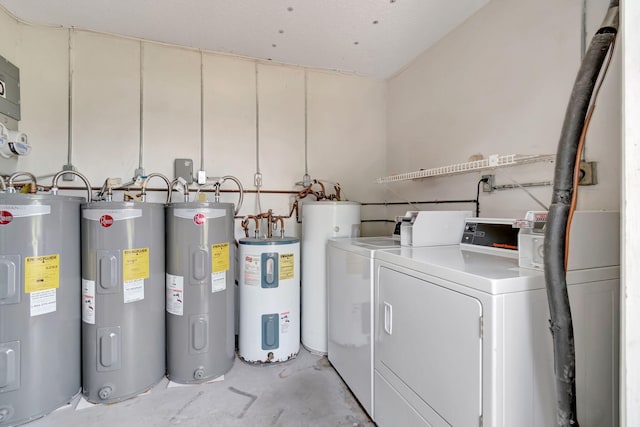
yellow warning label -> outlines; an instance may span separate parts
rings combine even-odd
[[[279,265],[279,280],[285,280],[294,278],[294,254],[290,253],[291,254],[280,254]]]
[[[60,254],[53,254],[51,255],[28,257],[25,258],[25,271],[24,276],[25,292],[29,293],[59,288]]]
[[[149,278],[149,248],[136,248],[138,249],[123,250],[123,281],[128,282],[134,280],[146,279]]]
[[[221,272],[229,270],[230,266],[229,257],[230,259],[229,250],[229,242],[223,243],[213,244],[211,249],[212,257],[212,272],[215,273]]]

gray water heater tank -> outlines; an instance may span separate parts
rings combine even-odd
[[[180,383],[198,383],[208,381],[227,373],[231,368],[235,357],[234,306],[235,242],[233,231],[234,221],[233,203],[185,202],[166,206],[166,288],[167,374],[170,380]]]
[[[0,426],[21,424],[47,414],[71,401],[80,392],[80,309],[78,298],[80,294],[80,208],[83,198],[51,195],[0,194]]]
[[[88,401],[96,403],[118,402],[146,391],[162,379],[165,372],[165,254],[164,205],[160,203],[120,202],[96,202],[82,205],[82,350],[83,394]]]

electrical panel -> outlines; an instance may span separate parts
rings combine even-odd
[[[20,106],[20,86],[19,69],[14,65],[3,57],[0,55],[0,113],[14,120],[19,121],[21,117]]]

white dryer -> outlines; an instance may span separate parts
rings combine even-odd
[[[340,238],[329,240],[327,246],[327,292],[328,324],[328,358],[332,364],[372,419],[374,418],[373,408],[373,258],[376,251],[392,249],[401,247],[399,237]]]
[[[375,252],[375,303],[374,316],[375,356],[374,360],[375,420],[379,426],[450,426],[534,427],[555,425],[555,388],[552,340],[549,330],[549,313],[543,272],[518,267],[518,259],[485,252],[480,248],[470,251],[457,246],[418,248],[404,248]],[[575,331],[578,416],[582,427],[617,426],[618,419],[619,266],[603,267],[569,271],[567,278]]]

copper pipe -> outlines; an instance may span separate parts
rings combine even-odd
[[[272,210],[270,209],[266,212],[259,213],[255,216],[248,216],[244,218],[241,224],[246,231],[247,229],[245,224],[246,222],[246,218],[266,219],[268,223],[268,228],[267,237],[273,237],[273,230],[277,229],[277,225],[279,222],[282,236],[284,236],[285,224],[284,220],[292,217],[293,212],[297,209],[293,208],[288,216],[280,215],[274,216]],[[294,201],[294,206],[297,206],[297,199],[295,203]],[[276,226],[274,229],[274,223]]]
[[[322,194],[326,194],[325,188],[321,181],[315,180],[314,179],[314,183],[317,183],[321,188],[321,192]]]
[[[285,194],[294,195],[298,193],[296,190],[262,190],[258,191],[262,194]],[[225,193],[236,193],[240,191],[238,190],[225,190],[221,189],[220,192]],[[259,192],[256,190],[244,190],[244,193],[252,193],[254,194]]]
[[[241,227],[244,229],[245,233],[245,237],[249,238],[248,224],[248,220],[244,218],[243,218],[241,222]]]
[[[249,219],[253,219],[255,222],[255,230],[256,236],[259,232],[259,217],[257,216],[252,215],[248,215],[246,216],[245,216],[241,223],[241,225],[245,231],[246,238],[247,237],[249,237],[249,224],[248,226]]]
[[[270,208],[267,212],[261,213],[257,215],[258,218],[263,219],[267,219],[267,237],[270,238],[272,237],[272,212],[273,212]]]
[[[306,187],[302,190],[297,193],[296,197],[299,199],[301,199],[307,196],[310,190],[310,186],[308,187]]]
[[[267,237],[269,238],[273,237],[273,226],[272,215],[272,211],[273,210],[269,209],[267,215]]]
[[[319,201],[322,197],[320,194],[313,191],[312,186],[314,184],[311,184],[307,187],[306,187],[297,194],[298,199],[302,199],[306,197],[307,195],[312,194]]]
[[[298,199],[295,199],[295,200],[292,205],[291,209],[289,212],[289,216],[288,214],[287,218],[290,218],[295,210],[296,214],[296,220],[298,217],[298,207],[299,207],[298,203]]]
[[[280,215],[278,216],[274,216],[272,219],[274,226],[274,230],[278,230],[278,223],[280,224],[279,226],[280,236],[284,238],[284,233],[285,229],[284,224],[284,217]]]
[[[297,195],[299,192],[295,190],[260,190],[260,193],[267,194],[280,194]],[[166,192],[167,188],[150,187],[146,188],[146,192]],[[60,190],[78,190],[78,187],[68,186],[61,186],[57,188]],[[230,189],[226,190],[222,189],[219,191],[222,193],[238,193],[239,190]],[[212,189],[199,189],[200,192],[214,193],[216,191]],[[244,190],[244,193],[257,193],[257,190]],[[103,187],[92,187],[92,190],[99,191]],[[43,186],[44,189],[49,191],[50,187]],[[130,188],[141,188],[138,186],[136,187],[127,187]],[[127,186],[122,186],[118,188],[123,188]]]
[[[259,218],[257,216],[249,215],[246,217],[249,219],[253,219],[255,223],[255,226],[256,230],[259,229]]]

